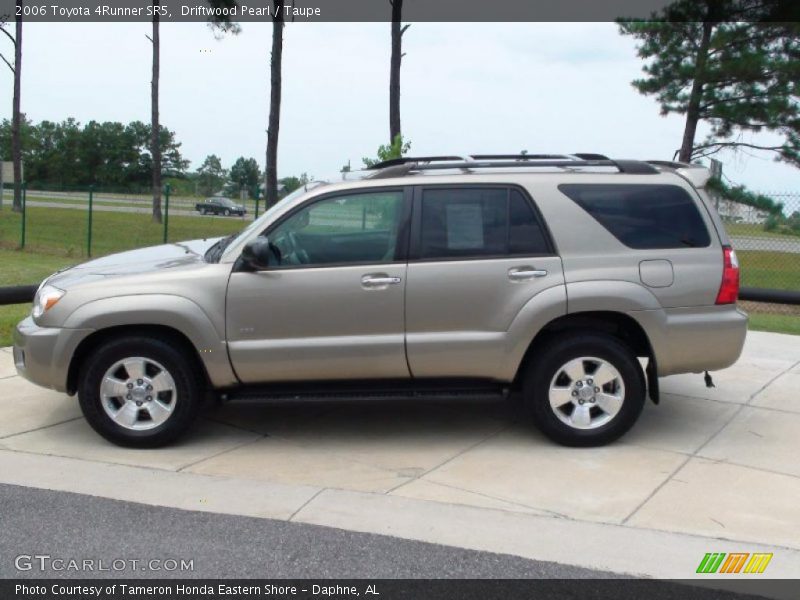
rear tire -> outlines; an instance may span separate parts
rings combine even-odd
[[[171,443],[187,431],[198,414],[205,386],[196,365],[179,348],[159,339],[141,336],[129,336],[110,341],[96,348],[83,364],[80,374],[78,390],[80,406],[85,417],[94,430],[108,440],[118,445],[139,448],[154,448]]]
[[[539,350],[539,355],[530,362],[523,377],[523,399],[536,425],[546,436],[562,445],[577,447],[601,446],[616,440],[628,431],[637,420],[644,406],[646,394],[645,378],[637,358],[627,346],[612,336],[593,333],[571,333],[551,338]]]

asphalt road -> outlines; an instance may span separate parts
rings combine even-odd
[[[535,582],[526,595],[541,598],[582,598],[590,596],[596,600],[619,600],[646,597],[650,600],[745,600],[754,596],[669,582],[630,579],[617,574],[542,561],[310,525],[275,520],[178,510],[75,494],[0,484],[0,579],[110,578],[121,579],[157,578],[248,579],[360,579],[368,582],[383,579],[546,579],[553,583]],[[464,600],[508,597],[475,581],[457,595]],[[63,569],[73,559],[79,563],[91,559],[96,569],[82,571]],[[192,561],[192,570],[164,570],[170,562]],[[401,595],[405,597],[424,598],[428,590],[422,582],[422,587]],[[149,570],[147,566],[153,560],[160,561],[161,570]],[[430,597],[451,597],[452,590],[445,590]],[[102,560],[108,571],[98,571]],[[335,581],[322,581],[323,585],[336,585]]]
[[[84,577],[303,578],[608,578],[612,574],[548,562],[533,561],[516,557],[282,521],[178,510],[75,494],[0,484],[0,578]],[[193,560],[194,571],[178,572],[133,570],[127,563],[124,570],[113,572],[40,571],[37,564],[29,571],[17,571],[14,560],[20,555],[48,555],[59,558],[122,560]]]
[[[733,245],[736,250],[747,250],[770,251],[792,253],[800,253],[800,237],[793,239],[785,237],[777,238],[750,236],[736,236],[732,238]]]
[[[150,214],[152,207],[147,205],[139,206],[114,206],[95,204],[92,211],[101,212],[129,213]],[[177,208],[171,204],[169,212],[170,216],[189,216],[207,218],[222,218],[252,221],[253,217],[252,213],[243,217],[235,216],[225,217],[221,215],[202,215],[193,209]],[[87,211],[87,204],[71,204],[47,201],[37,201],[28,200],[25,206],[32,207],[39,207],[80,210]]]

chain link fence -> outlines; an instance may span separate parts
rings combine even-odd
[[[99,189],[25,189],[24,213],[12,211],[13,190],[7,185],[0,197],[0,248],[9,249],[23,248],[29,251],[81,259],[171,241],[228,235],[239,230],[263,210],[263,203],[256,199],[233,200],[247,211],[243,216],[201,215],[205,197],[174,195],[166,185],[162,198],[163,223],[158,223],[152,219],[152,197],[146,193],[123,193]],[[740,260],[743,287],[800,291],[800,192],[765,193],[776,205],[771,209],[760,208],[714,196],[714,203],[726,226]],[[800,314],[800,306],[758,304],[757,310],[790,315]]]
[[[741,281],[742,287],[800,292],[800,192],[774,192],[762,194],[774,201],[774,209],[761,208],[719,197],[714,198],[715,205],[733,242],[741,267]],[[747,302],[742,302],[743,306],[747,311],[800,317],[800,306]]]
[[[172,195],[169,186],[165,186],[162,196],[162,223],[153,219],[152,196],[147,194],[121,193],[94,188],[46,190],[28,189],[27,184],[23,188],[24,211],[12,211],[13,189],[6,185],[0,196],[0,249],[21,249],[53,255],[79,258],[88,258],[165,242],[227,235],[240,230],[263,210],[263,202],[258,199],[233,200],[233,205],[245,207],[246,214],[224,216],[224,209],[220,210],[218,215],[208,210],[201,214],[208,198]]]

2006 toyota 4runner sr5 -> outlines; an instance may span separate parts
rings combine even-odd
[[[176,243],[107,256],[54,274],[39,287],[31,315],[15,328],[14,358],[18,371],[33,382],[77,396],[86,419],[99,434],[122,445],[149,447],[166,444],[186,431],[209,392],[227,397],[311,394],[388,397],[418,393],[517,393],[542,431],[558,443],[577,446],[602,445],[623,435],[639,417],[647,395],[658,401],[658,376],[726,368],[740,357],[748,317],[736,307],[740,272],[729,238],[704,189],[710,173],[705,168],[678,163],[610,160],[598,154],[531,156],[495,155],[407,158],[384,162],[339,183],[309,185],[283,199],[240,233],[223,239]]]

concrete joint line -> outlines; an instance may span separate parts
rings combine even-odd
[[[30,433],[47,429],[61,425],[70,422],[78,420],[84,417],[74,417],[69,419],[68,419],[47,425],[19,432],[12,433],[4,436],[0,436],[0,440],[4,440]]]
[[[323,492],[328,488],[321,488],[315,493],[305,502],[291,514],[287,520],[287,522],[292,522],[295,517],[312,502]]]
[[[510,429],[511,425],[499,427],[497,430],[491,433],[484,438],[465,448],[441,463],[406,481],[386,491],[384,494],[389,495],[396,490],[406,485],[416,481],[437,470],[481,445],[494,437],[507,430]]]
[[[756,397],[763,392],[772,384],[778,379],[784,375],[790,372],[794,369],[799,365],[800,365],[800,361],[797,361],[783,371],[776,375],[771,379],[767,383],[754,393],[753,393],[745,404],[749,406]]]
[[[178,468],[175,472],[181,472],[191,467],[206,461],[211,460],[227,453],[258,442],[266,436],[263,436],[252,440],[246,441],[223,450],[210,456],[207,456],[185,464]]]

